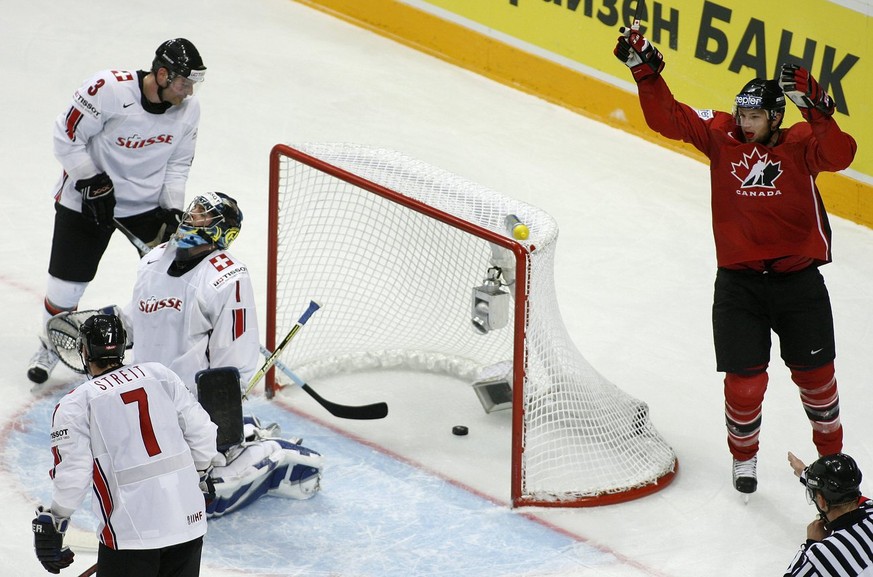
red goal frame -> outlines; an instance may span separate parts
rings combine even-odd
[[[673,470],[649,484],[618,492],[579,497],[574,500],[544,500],[527,497],[523,495],[524,406],[525,360],[525,343],[529,306],[529,285],[527,260],[536,247],[531,244],[528,248],[513,239],[466,221],[335,166],[285,144],[277,144],[271,149],[269,164],[268,238],[267,255],[267,301],[266,346],[273,351],[277,341],[276,311],[277,307],[277,272],[279,217],[279,199],[282,157],[286,157],[389,200],[510,250],[515,255],[516,263],[515,275],[517,286],[514,302],[513,377],[513,405],[511,443],[511,492],[512,506],[569,507],[583,507],[613,504],[646,496],[662,489],[672,482],[678,469],[678,461],[674,465]],[[278,388],[275,377],[275,369],[271,368],[265,379],[266,396],[271,399]]]

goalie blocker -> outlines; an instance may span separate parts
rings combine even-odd
[[[217,427],[217,450],[223,453],[233,446],[240,444],[244,441],[244,429],[240,377],[238,369],[234,367],[222,367],[202,370],[195,375],[195,379],[199,401]]]

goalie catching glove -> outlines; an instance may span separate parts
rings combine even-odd
[[[619,30],[622,34],[618,38],[614,53],[617,58],[630,68],[636,82],[660,74],[664,67],[663,55],[636,29],[623,27]]]
[[[112,221],[116,202],[113,182],[105,172],[101,172],[87,179],[80,179],[75,183],[75,187],[82,195],[82,214],[94,221],[98,227],[107,228],[113,228]]]
[[[781,67],[778,82],[785,95],[797,105],[805,120],[809,120],[810,110],[815,109],[827,116],[833,115],[835,108],[832,98],[822,89],[820,85],[806,69],[793,64],[783,64]]]
[[[63,546],[63,538],[69,524],[69,517],[58,517],[49,509],[39,506],[35,513],[36,517],[32,522],[32,529],[34,536],[34,547],[37,558],[47,571],[54,574],[59,574],[61,569],[68,567],[73,562],[74,554],[69,548]]]

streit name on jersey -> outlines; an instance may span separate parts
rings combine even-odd
[[[123,386],[146,376],[146,374],[139,365],[130,365],[116,370],[103,376],[91,380],[89,384],[102,391],[108,390],[117,386]]]

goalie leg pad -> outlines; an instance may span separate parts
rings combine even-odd
[[[322,476],[323,458],[320,454],[303,446],[280,439],[273,439],[268,442],[277,444],[277,448],[270,458],[278,465],[272,477],[270,490],[278,496],[300,500],[312,498],[320,489],[320,484]]]
[[[214,465],[211,475],[216,496],[207,508],[207,517],[216,517],[236,511],[248,505],[267,492],[275,465],[269,458],[268,448],[261,442],[254,442],[235,446],[227,452],[227,464],[222,466]]]
[[[207,508],[207,517],[217,517],[241,509],[265,494],[301,500],[310,498],[318,492],[322,474],[323,458],[319,453],[283,439],[270,439],[245,443],[229,453],[232,457],[226,465],[213,467],[212,476],[216,496]]]

